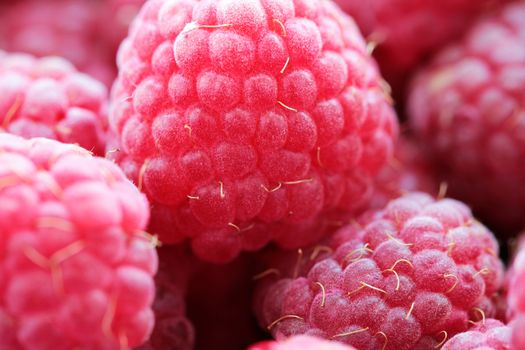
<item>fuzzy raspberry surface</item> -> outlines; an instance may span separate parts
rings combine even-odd
[[[0,134],[0,292],[0,349],[16,350],[120,349],[138,346],[145,341],[153,328],[154,318],[151,306],[155,292],[153,276],[157,268],[157,255],[151,243],[142,236],[150,213],[146,199],[126,178],[120,169],[110,161],[94,157],[79,147],[39,138],[27,140],[8,134]]]
[[[72,62],[78,69],[95,77],[110,86],[115,76],[115,54],[108,49],[107,32],[102,32],[100,28],[107,28],[107,20],[104,27],[99,25],[101,15],[108,11],[101,5],[107,2],[106,0],[49,0],[45,1],[33,0],[26,0],[22,1],[5,1],[0,9],[0,49],[12,52],[23,52],[42,57],[51,55],[64,57]],[[109,20],[114,23],[115,19]]]
[[[391,161],[384,166],[375,178],[375,187],[371,202],[367,204],[369,208],[381,209],[390,201],[406,193],[417,191],[424,192],[435,195],[439,190],[439,186],[432,165],[429,161],[419,145],[412,136],[406,135],[400,137],[395,147],[394,156]]]
[[[153,310],[155,314],[155,327],[147,343],[136,350],[168,350],[172,349],[181,350],[193,350],[195,341],[195,332],[194,327],[186,315],[186,301],[189,277],[193,272],[193,260],[184,249],[165,247],[158,248],[159,262],[159,270],[155,278],[156,295],[153,306]]]
[[[377,46],[373,55],[378,59],[382,72],[393,86],[397,96],[402,88],[406,79],[414,69],[440,48],[466,31],[475,19],[480,15],[508,1],[504,0],[482,0],[478,1],[458,0],[429,1],[424,0],[334,0],[337,4],[354,18],[367,39]]]
[[[409,101],[410,120],[419,137],[427,147],[449,185],[451,195],[464,201],[473,207],[475,213],[489,225],[499,228],[502,232],[520,230],[525,223],[525,164],[522,160],[525,156],[525,61],[525,23],[521,20],[525,15],[525,4],[521,2],[505,7],[498,15],[479,23],[470,30],[463,41],[446,49],[414,79]]]
[[[121,166],[148,196],[153,205],[152,231],[159,234],[162,241],[172,243],[191,237],[195,253],[203,259],[218,262],[229,261],[243,250],[257,250],[273,239],[283,246],[295,246],[315,241],[321,231],[310,228],[325,211],[340,209],[352,210],[370,198],[373,175],[391,156],[397,125],[395,115],[382,88],[376,66],[366,51],[366,46],[353,21],[328,1],[302,0],[152,0],[145,4],[119,51],[119,77],[113,88],[111,122],[121,142]]]
[[[296,254],[289,252],[269,254],[265,272],[259,275],[259,285],[254,298],[254,308],[261,326],[269,330],[278,339],[299,334],[313,335],[346,343],[358,349],[429,349],[443,344],[444,340],[468,329],[469,321],[493,316],[497,308],[491,300],[496,297],[503,281],[503,265],[498,256],[498,246],[494,237],[486,228],[474,220],[468,208],[461,203],[450,199],[436,200],[426,194],[412,193],[390,202],[384,210],[367,213],[354,224],[340,228],[326,245],[320,245]]]
[[[27,54],[10,54],[0,50],[0,130],[27,138],[38,137],[44,137],[57,140],[65,143],[75,143],[98,155],[104,155],[106,146],[108,93],[106,87],[100,82],[76,70],[73,65],[64,59],[57,57],[36,58]]]
[[[497,320],[489,319],[478,323],[466,332],[458,334],[446,342],[441,349],[446,350],[506,350],[510,349],[511,331],[510,327]]]
[[[309,336],[296,336],[280,342],[273,341],[263,342],[252,346],[247,350],[353,350],[353,348],[336,342],[332,342]]]

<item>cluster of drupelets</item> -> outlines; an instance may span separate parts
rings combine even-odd
[[[225,349],[280,350],[525,349],[525,247],[520,233],[525,227],[525,6],[524,0],[445,0],[438,2],[413,0],[14,0],[0,2],[0,350],[138,349],[151,350]]]

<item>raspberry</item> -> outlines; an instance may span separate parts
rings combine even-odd
[[[137,346],[146,340],[153,327],[154,317],[150,307],[154,294],[153,276],[157,267],[157,255],[151,244],[142,236],[149,214],[147,201],[127,179],[118,167],[107,160],[90,156],[87,151],[77,146],[61,144],[55,141],[42,139],[25,140],[9,134],[0,134],[0,273],[0,335],[8,334],[6,346],[2,336],[0,348],[14,350],[33,349],[37,350],[58,349],[119,349]]]
[[[358,0],[334,0],[348,13],[354,17],[360,28],[372,43],[378,45],[374,53],[380,64],[382,72],[393,86],[396,94],[400,94],[407,76],[431,54],[447,43],[463,33],[479,15],[502,3],[507,0],[482,0],[478,1],[460,0],[429,1],[423,0],[370,0],[366,1]]]
[[[522,34],[525,26],[521,19],[525,14],[525,4],[521,2],[507,6],[496,16],[480,22],[470,30],[463,41],[446,49],[414,79],[409,102],[410,119],[419,137],[425,144],[442,172],[441,176],[448,182],[451,195],[464,201],[473,207],[475,213],[487,223],[503,232],[521,229],[525,222],[523,208],[525,204],[525,165],[522,160],[525,155],[525,141],[523,137],[525,124],[525,93],[523,89],[525,82],[525,38]]]
[[[261,325],[270,331],[277,339],[298,334],[307,334],[340,341],[361,349],[391,349],[436,348],[453,335],[466,330],[470,319],[477,320],[495,315],[496,308],[491,299],[495,297],[502,284],[504,266],[497,256],[499,248],[493,235],[473,218],[468,208],[461,203],[451,199],[435,200],[427,194],[412,193],[390,202],[384,210],[367,213],[357,222],[338,230],[326,246],[321,245],[304,251],[300,250],[299,258],[287,253],[268,258],[269,269],[262,274],[256,294],[254,307]]]
[[[107,33],[99,36],[98,15],[102,12],[99,6],[99,1],[71,0],[56,0],[50,1],[26,0],[24,1],[10,1],[0,11],[0,49],[13,52],[23,52],[35,55],[40,57],[54,55],[64,57],[72,62],[76,67],[109,85],[111,84],[115,76],[114,57],[108,50],[104,38]]]
[[[353,210],[370,198],[372,177],[390,157],[397,126],[395,115],[384,94],[375,64],[366,52],[366,46],[353,21],[331,3],[311,0],[152,0],[145,4],[119,51],[119,77],[113,89],[111,123],[121,142],[121,164],[128,174],[148,196],[153,206],[152,229],[166,243],[176,243],[190,236],[195,254],[208,261],[223,262],[231,260],[242,250],[257,250],[273,239],[283,246],[294,247],[316,241],[321,232],[310,227],[329,210]]]
[[[35,137],[44,137],[61,141],[67,143],[75,143],[93,152],[97,155],[103,155],[105,150],[107,122],[106,118],[107,100],[107,89],[103,84],[82,73],[77,72],[73,66],[66,60],[56,57],[37,58],[24,54],[8,54],[0,51],[0,127],[10,133],[28,138]]]
[[[350,347],[336,342],[331,342],[313,337],[307,336],[296,336],[281,342],[271,341],[260,343],[252,346],[247,350],[354,350]]]
[[[382,208],[390,201],[408,192],[419,191],[434,194],[438,192],[438,188],[436,180],[434,176],[434,170],[420,149],[416,141],[411,136],[406,136],[399,139],[395,149],[394,158],[380,171],[375,180],[375,188],[371,203],[369,203],[369,207],[378,209]]]
[[[510,327],[505,325],[499,321],[493,319],[489,319],[482,323],[480,322],[466,332],[458,334],[445,343],[441,350],[456,350],[460,349],[465,350],[506,350],[510,349],[511,331]]]
[[[192,271],[191,260],[184,251],[163,247],[158,250],[159,258],[159,270],[155,278],[156,294],[155,300],[153,306],[156,320],[154,329],[149,341],[138,349],[142,350],[176,349],[179,350],[190,350],[194,349],[195,333],[193,326],[186,317],[186,302],[185,300],[189,275]]]

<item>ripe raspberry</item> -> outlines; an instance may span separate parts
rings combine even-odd
[[[368,207],[379,209],[383,208],[390,201],[408,192],[419,191],[434,194],[438,193],[438,186],[434,174],[434,170],[422,151],[419,146],[412,137],[406,136],[399,139],[395,148],[394,157],[378,174],[375,180],[375,187],[371,202]]]
[[[458,334],[445,343],[441,350],[506,350],[510,349],[511,331],[510,327],[505,325],[499,321],[493,319],[489,319],[483,322],[479,322],[473,327],[466,332]]]
[[[25,54],[10,54],[0,51],[0,128],[10,133],[28,138],[35,137],[44,137],[61,141],[67,143],[75,143],[93,152],[97,155],[103,155],[105,151],[107,120],[107,89],[103,84],[82,73],[77,72],[69,62],[57,57],[36,58]]]
[[[154,316],[150,307],[154,294],[153,276],[157,267],[157,255],[151,244],[142,237],[148,218],[148,205],[145,199],[114,164],[104,159],[93,157],[79,147],[42,139],[25,140],[9,134],[0,134],[0,292],[0,348],[12,350],[122,349],[139,345],[146,340],[153,327]]]
[[[307,336],[296,336],[281,342],[271,341],[260,343],[252,346],[247,350],[354,350],[350,347],[336,342],[331,342],[313,337]]]
[[[437,348],[448,338],[467,329],[469,320],[494,316],[495,307],[491,299],[501,287],[503,276],[503,265],[497,256],[498,246],[492,234],[472,217],[468,207],[451,199],[435,200],[426,194],[413,193],[390,202],[384,210],[366,214],[356,223],[342,228],[331,238],[328,246],[318,246],[299,254],[299,259],[289,254],[270,258],[269,269],[262,274],[255,298],[255,310],[261,325],[271,331],[277,339],[297,334],[308,334],[341,341],[360,349],[388,349]],[[289,262],[290,258],[298,262]]]
[[[525,22],[521,21],[525,14],[525,3],[520,2],[504,8],[499,15],[481,22],[472,28],[462,42],[448,48],[437,57],[435,61],[417,76],[412,87],[409,103],[409,109],[411,121],[418,135],[428,147],[451,190],[451,195],[472,205],[475,213],[489,224],[503,231],[511,231],[522,228],[525,223],[525,164],[522,160],[525,156],[525,58]]]
[[[112,125],[120,138],[123,155],[122,167],[148,196],[153,205],[153,229],[164,242],[173,243],[191,236],[194,252],[206,261],[223,262],[233,259],[241,250],[257,250],[273,238],[282,246],[292,247],[316,241],[321,231],[310,228],[325,211],[339,209],[355,209],[370,197],[373,174],[390,158],[393,139],[397,130],[395,115],[384,96],[375,64],[367,54],[365,44],[353,22],[328,1],[300,0],[151,0],[144,5],[118,55],[119,77],[113,89]]]
[[[48,56],[61,56],[71,61],[78,69],[95,77],[109,86],[115,77],[114,56],[107,48],[104,36],[99,34],[98,17],[100,12],[99,1],[71,0],[50,0],[46,1],[32,0],[8,1],[0,11],[0,49],[12,52],[22,52],[32,54],[39,57]]]
[[[508,0],[448,0],[438,1],[416,0],[335,0],[346,12],[353,16],[366,37],[374,44],[378,45],[373,55],[378,59],[382,71],[393,86],[397,95],[402,88],[407,76],[432,53],[455,38],[466,30],[477,16]]]
[[[188,350],[194,350],[195,334],[193,326],[186,317],[186,303],[185,299],[188,286],[188,279],[193,269],[191,265],[193,262],[183,250],[163,247],[158,250],[159,258],[159,270],[155,278],[156,294],[155,300],[153,306],[156,320],[154,329],[149,341],[137,350],[161,350],[165,349]]]

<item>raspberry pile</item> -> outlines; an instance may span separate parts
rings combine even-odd
[[[413,83],[409,103],[411,123],[420,139],[427,147],[443,177],[449,184],[450,194],[465,201],[472,206],[477,215],[490,225],[509,232],[520,230],[525,223],[524,215],[525,197],[525,164],[522,160],[525,156],[524,122],[525,94],[523,87],[525,83],[525,24],[521,19],[525,16],[525,4],[521,2],[507,6],[496,16],[479,23],[471,29],[463,41],[448,48],[438,55],[433,62],[419,74]]]
[[[318,245],[305,252],[301,251],[296,263],[290,264],[289,251],[268,259],[268,269],[263,273],[255,301],[255,310],[262,326],[270,331],[278,339],[299,334],[309,334],[340,341],[361,349],[406,349],[439,347],[451,336],[467,330],[470,321],[493,316],[496,310],[493,301],[502,285],[503,265],[498,257],[498,246],[492,234],[483,226],[474,220],[468,208],[459,202],[450,199],[436,200],[426,194],[413,193],[390,202],[384,210],[366,214],[356,223],[339,229],[326,245]]]
[[[0,348],[8,350],[83,349],[122,349],[139,345],[147,340],[153,327],[154,317],[151,305],[154,295],[153,277],[157,268],[157,255],[151,243],[143,236],[149,213],[146,200],[128,180],[117,166],[104,159],[93,157],[84,149],[50,140],[40,139],[25,140],[8,134],[0,134],[0,314]]]
[[[65,143],[74,143],[102,157],[105,153],[107,126],[107,107],[108,99],[106,86],[87,75],[80,73],[67,61],[58,57],[37,58],[26,54],[10,54],[0,50],[0,130],[27,138],[36,137],[44,137],[57,140]]]
[[[525,350],[525,164],[525,38],[525,0],[0,0],[0,350]]]
[[[316,241],[319,230],[311,228],[324,211],[342,209],[351,210],[369,200],[372,176],[390,158],[397,127],[395,117],[386,97],[375,65],[366,52],[366,46],[353,21],[330,2],[298,1],[192,1],[152,0],[145,4],[120,49],[118,59],[119,77],[113,89],[111,123],[120,138],[124,161],[120,163],[130,177],[148,196],[153,205],[153,230],[163,242],[173,243],[191,237],[194,251],[201,258],[217,262],[230,261],[242,250],[257,250],[272,239],[287,247],[295,247]]]

